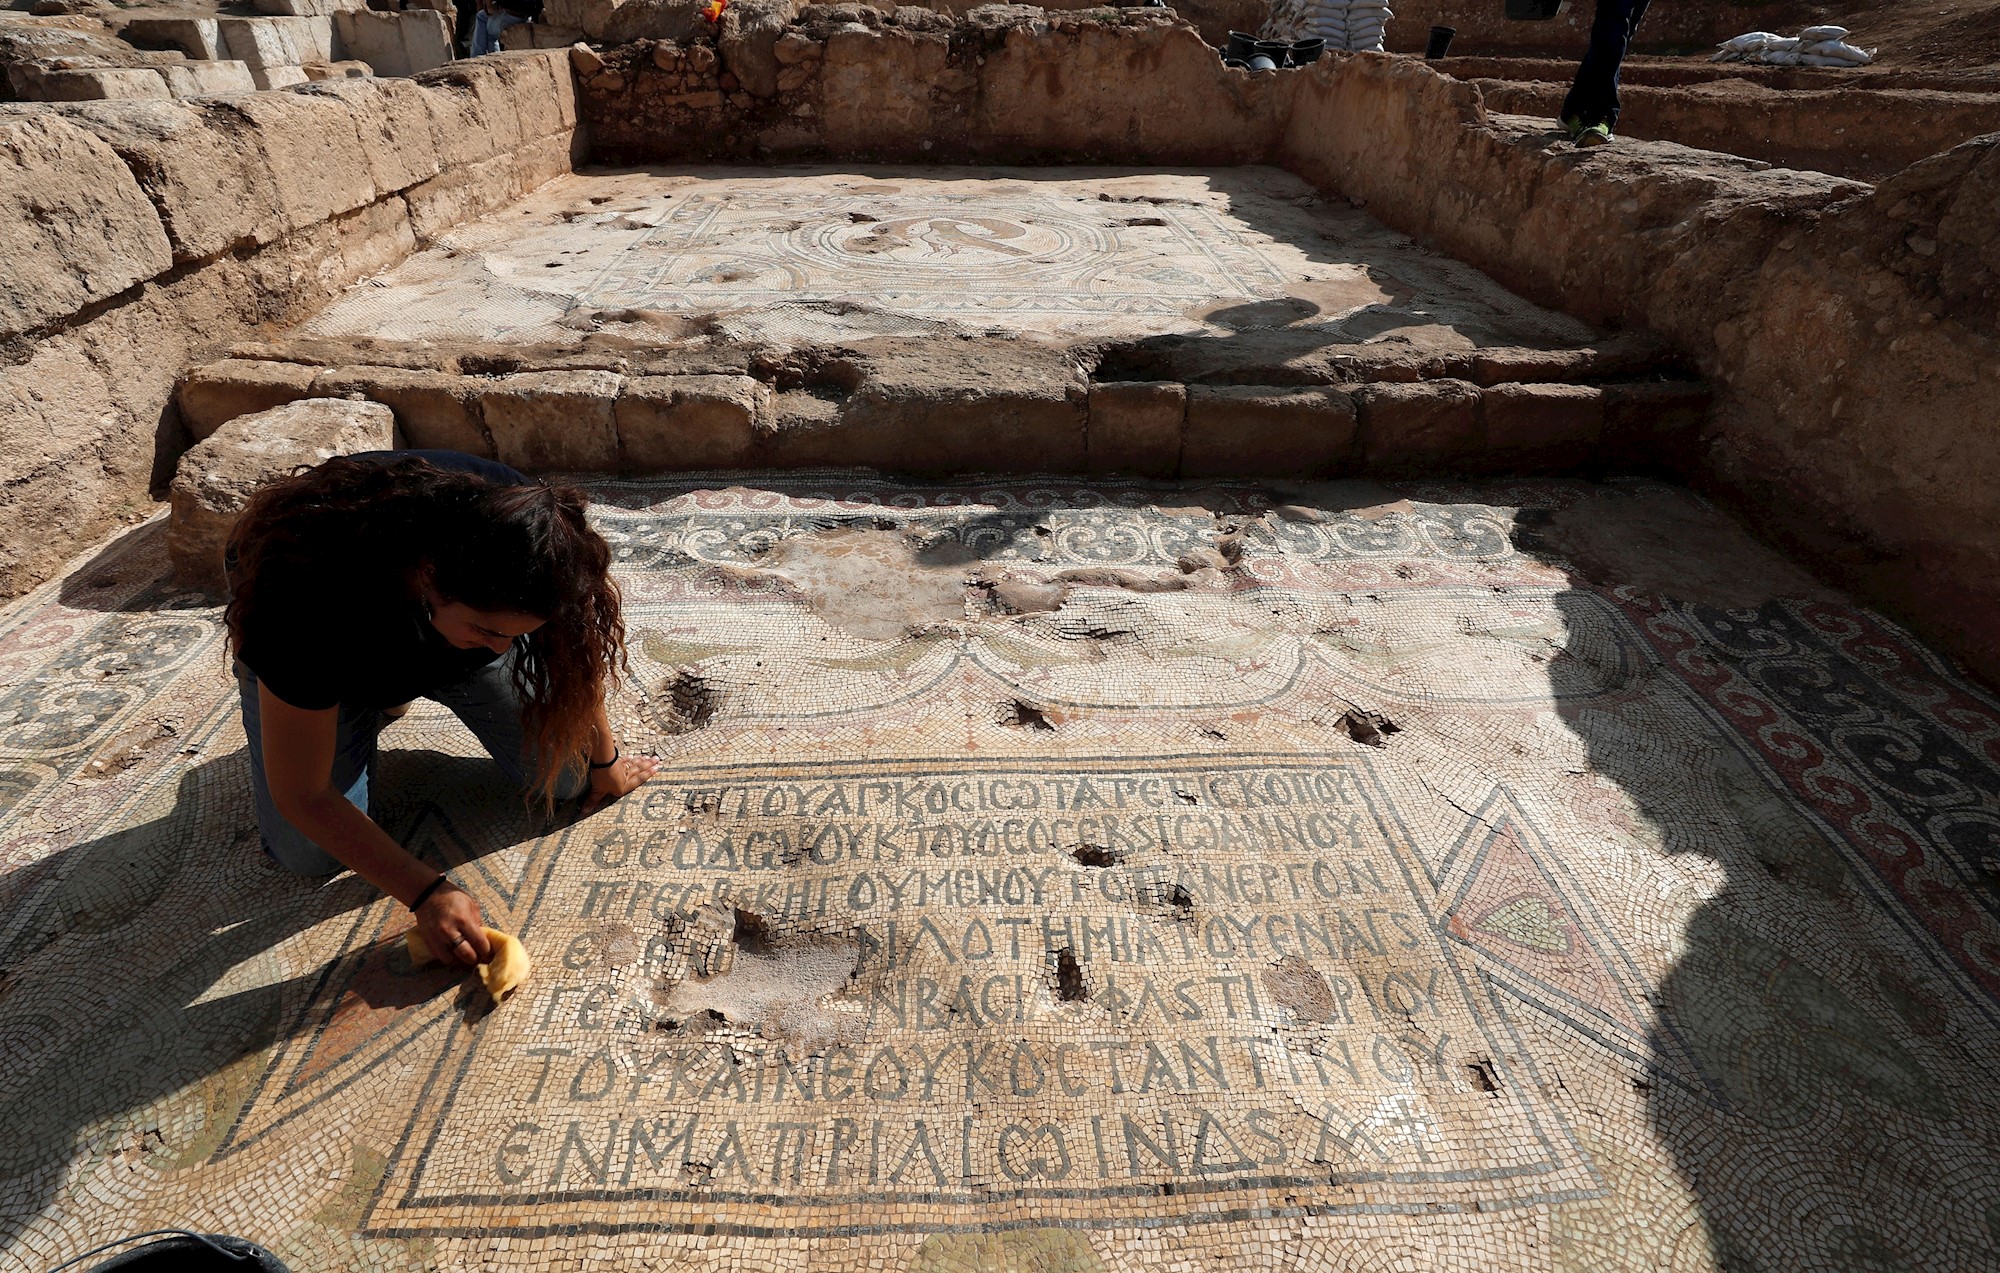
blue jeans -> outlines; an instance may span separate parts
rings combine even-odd
[[[525,20],[520,16],[497,10],[480,11],[474,19],[471,53],[474,57],[500,51],[500,35],[502,31]]]
[[[521,706],[512,681],[513,656],[511,652],[463,680],[426,696],[450,709],[475,736],[511,780],[525,791],[533,780],[532,762],[521,722]],[[257,820],[267,853],[284,869],[299,875],[324,876],[343,870],[343,865],[280,815],[268,786],[261,742],[261,721],[258,681],[240,662],[235,667],[242,703],[242,718],[248,741]],[[332,779],[334,787],[365,814],[369,809],[369,789],[375,766],[378,736],[387,721],[379,710],[341,706],[338,712]],[[587,785],[587,769],[580,760],[557,784],[558,799],[580,796]]]
[[[1620,112],[1618,90],[1621,64],[1650,0],[1597,0],[1589,46],[1560,112],[1563,120],[1578,119],[1586,126],[1602,123],[1614,128]]]

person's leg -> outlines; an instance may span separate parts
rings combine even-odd
[[[507,776],[524,791],[532,785],[534,774],[533,758],[522,725],[522,706],[512,679],[514,656],[511,652],[462,681],[434,692],[428,696],[448,708],[477,738]],[[568,799],[581,795],[588,785],[588,769],[583,757],[579,757],[557,785],[557,798]]]
[[[1605,120],[1607,125],[1615,127],[1620,113],[1619,89],[1620,85],[1620,68],[1651,0],[1631,0],[1628,7],[1624,42],[1619,48],[1619,65],[1613,68],[1609,88],[1608,113]]]
[[[497,38],[491,29],[492,11],[482,10],[475,16],[471,52],[474,57],[483,56],[493,51],[497,46]]]
[[[498,51],[502,48],[501,33],[513,26],[520,24],[525,20],[520,16],[502,11],[495,11],[489,17],[489,28],[492,51]]]
[[[1562,120],[1584,124],[1615,124],[1618,107],[1617,88],[1620,66],[1645,5],[1641,0],[1597,0],[1589,45],[1562,108]]]
[[[479,11],[476,0],[454,0],[455,15],[454,30],[455,53],[459,56],[465,56],[470,53],[474,24]]]
[[[298,875],[326,876],[346,868],[281,816],[268,787],[261,742],[261,717],[257,679],[240,662],[235,668],[241,699],[243,725],[247,736],[256,816],[265,851],[281,868]],[[372,710],[340,709],[332,778],[335,787],[365,813],[369,807],[369,785],[374,765],[381,716]]]

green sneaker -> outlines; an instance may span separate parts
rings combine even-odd
[[[1574,142],[1581,133],[1585,127],[1580,117],[1568,117],[1562,119],[1558,122],[1570,141]]]
[[[1573,137],[1574,144],[1581,148],[1592,147],[1608,144],[1614,138],[1609,124],[1599,123],[1581,129]]]

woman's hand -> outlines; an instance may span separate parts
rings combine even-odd
[[[440,958],[470,965],[486,962],[492,954],[479,906],[470,894],[448,881],[427,897],[415,915],[416,926],[433,952]]]
[[[638,788],[655,776],[661,764],[655,758],[640,756],[622,756],[609,766],[590,770],[589,789],[584,802],[584,812],[590,812]]]

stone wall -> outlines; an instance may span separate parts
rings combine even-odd
[[[151,512],[151,497],[184,444],[172,397],[177,378],[216,348],[302,319],[353,282],[394,264],[456,223],[485,213],[571,169],[581,143],[566,56],[529,52],[455,65],[412,80],[347,80],[223,99],[11,106],[0,110],[0,551],[0,595],[14,595],[39,582],[123,517]]]
[[[955,21],[925,8],[879,10],[863,5],[812,5],[801,10],[796,23],[767,25],[712,43],[641,42],[587,56],[581,105],[598,159],[615,162],[828,157],[910,162],[1120,162],[1183,165],[1261,162],[1281,133],[1294,72],[1258,77],[1226,70],[1197,32],[1165,9],[1103,9],[1058,14],[1016,5],[986,5]]]
[[[2000,198],[2000,134],[1978,139],[1921,162],[1877,187],[1663,143],[1631,142],[1587,152],[1557,142],[1546,121],[1487,114],[1476,86],[1438,76],[1408,60],[1362,55],[1305,74],[1280,156],[1287,166],[1532,297],[1609,326],[1648,326],[1683,348],[1714,383],[1718,398],[1693,476],[1746,512],[1750,523],[1860,594],[1913,622],[1990,679],[2000,679],[2000,430]]]
[[[2000,93],[1846,86],[1815,89],[1774,89],[1743,78],[1673,88],[1630,84],[1622,86],[1619,136],[1669,141],[1862,180],[1880,180],[1921,159],[2000,128]],[[1568,82],[1475,79],[1488,111],[1552,118],[1558,115]]]

